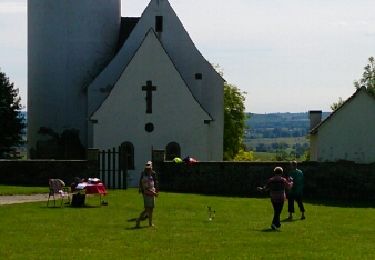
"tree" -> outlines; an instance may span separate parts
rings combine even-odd
[[[6,74],[0,71],[0,136],[0,158],[4,157],[6,152],[13,146],[16,146],[20,144],[22,140],[20,135],[24,125],[20,116],[21,104],[21,100],[19,96],[18,97],[19,90],[14,88],[14,84],[10,82],[8,77],[6,77]]]
[[[368,64],[364,67],[364,71],[360,80],[354,81],[354,85],[357,90],[362,87],[365,87],[369,93],[375,96],[375,61],[374,57],[370,57],[369,59],[368,57]],[[341,97],[340,97],[338,101],[332,104],[331,107],[332,111],[334,111],[341,107],[344,102]]]
[[[337,110],[340,106],[341,107],[344,102],[342,98],[340,96],[339,99],[337,102],[335,102],[330,106],[332,110],[333,111]]]
[[[364,67],[364,71],[360,80],[354,82],[354,85],[356,89],[358,89],[362,87],[366,87],[367,91],[372,94],[375,95],[375,62],[374,57],[370,57],[369,59],[368,57],[368,64]]]
[[[245,121],[247,117],[245,111],[245,104],[244,106],[246,92],[242,91],[234,85],[224,82],[224,133],[223,148],[224,152],[223,156],[224,160],[233,160],[238,153],[245,150],[245,146],[243,141],[245,129],[246,126]],[[223,71],[219,64],[212,64],[216,71],[223,77]],[[244,155],[248,158],[252,157],[251,153]]]
[[[244,103],[245,99],[244,95],[247,93],[241,91],[240,89],[235,86],[231,84],[225,83],[224,86],[224,156],[224,160],[231,160],[242,150],[244,150],[243,136],[244,136],[246,114],[245,113],[245,108]]]
[[[236,155],[233,159],[235,161],[253,161],[254,159],[254,155],[252,151],[245,151],[241,149]]]

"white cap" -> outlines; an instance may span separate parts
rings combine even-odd
[[[150,168],[151,170],[152,166],[152,162],[150,161],[149,161],[145,164],[145,168]]]

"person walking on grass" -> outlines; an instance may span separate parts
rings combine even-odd
[[[155,188],[155,173],[152,169],[152,162],[148,161],[145,166],[145,169],[140,179],[140,185],[139,189],[141,193],[142,191],[144,203],[144,209],[140,214],[139,218],[137,218],[136,223],[136,228],[140,228],[140,221],[145,220],[148,216],[149,222],[149,226],[152,227],[154,226],[153,221],[153,212],[155,205],[155,199],[158,195],[158,194]]]
[[[293,182],[282,177],[283,173],[283,167],[274,167],[274,176],[269,179],[264,187],[256,187],[260,191],[270,191],[271,202],[274,210],[274,214],[271,226],[272,229],[275,230],[279,229],[281,226],[280,217],[286,197],[285,192],[286,189],[290,189],[293,185]]]
[[[147,176],[147,172],[150,171],[152,172],[151,175],[153,179],[154,183],[154,186],[156,190],[157,193],[159,189],[159,185],[157,175],[155,171],[153,170],[152,163],[151,161],[148,161],[145,166],[144,170],[141,172],[139,180],[139,186],[138,184],[139,189],[139,193],[141,193],[144,199],[145,194],[144,191],[142,183],[142,180],[144,176]],[[141,221],[146,220],[144,219],[148,218],[148,214],[146,212],[141,220]]]
[[[291,165],[291,170],[289,174],[289,178],[293,180],[293,187],[289,190],[287,194],[288,204],[288,209],[289,215],[287,219],[292,221],[293,217],[293,213],[295,212],[294,207],[294,201],[296,201],[301,213],[301,220],[305,220],[305,209],[302,201],[304,184],[304,176],[303,172],[299,169],[297,169],[297,162],[292,160]]]

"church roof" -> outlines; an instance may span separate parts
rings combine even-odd
[[[211,115],[202,105],[195,97],[188,86],[185,80],[182,76],[180,72],[177,68],[173,60],[170,56],[157,36],[155,31],[151,28],[146,34],[143,39],[137,50],[134,52],[133,56],[130,60],[129,62],[122,71],[122,72],[117,79],[116,82],[121,78],[122,74],[130,65],[133,59],[141,49],[143,44],[147,37],[151,34],[153,34],[155,38],[170,61],[173,66],[175,70],[179,75],[185,86],[193,98],[205,113],[206,113],[210,120],[207,121],[214,121],[213,117]],[[107,96],[101,103],[97,109],[91,113],[90,118],[95,114],[95,112],[99,110],[106,99],[110,96],[110,91]],[[113,88],[115,84],[111,87]]]
[[[119,38],[118,46],[116,52],[118,52],[122,47],[124,43],[129,37],[134,28],[140,19],[140,17],[121,17],[121,24]]]
[[[124,27],[127,23],[132,28],[124,28],[121,34],[120,45],[122,46],[111,61],[91,83],[89,87],[91,95],[88,109],[89,113],[95,112],[120,76],[122,72],[130,62],[141,43],[148,30],[153,27],[155,15],[169,15],[171,25],[178,30],[179,35],[183,35],[178,40],[177,45],[167,46],[163,46],[164,49],[173,52],[175,47],[182,48],[181,43],[188,49],[194,48],[194,55],[186,56],[173,54],[172,59],[175,66],[191,91],[194,84],[190,76],[199,71],[193,71],[195,66],[186,62],[186,57],[189,61],[192,56],[201,61],[199,66],[209,68],[211,74],[215,74],[220,80],[225,81],[222,77],[203,56],[197,48],[172,8],[168,0],[151,0],[149,4],[143,12],[141,18],[124,18],[123,23]],[[159,41],[163,42],[166,38],[171,39],[176,39],[170,30],[166,30]],[[212,87],[209,83],[207,87]]]
[[[370,97],[375,98],[373,95],[369,94],[365,86],[360,88],[358,88],[354,94],[346,100],[343,104],[330,114],[327,118],[322,121],[315,127],[309,132],[312,134],[316,134],[321,126],[325,124],[329,121],[333,119],[338,112],[342,110],[343,107],[348,105],[359,93],[363,92],[370,96]]]

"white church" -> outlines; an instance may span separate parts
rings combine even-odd
[[[77,141],[85,148],[109,149],[120,146],[127,151],[129,172],[135,182],[146,161],[151,159],[151,150],[165,150],[166,158],[191,156],[201,161],[221,161],[223,153],[223,88],[224,80],[198,50],[176,14],[167,0],[152,0],[139,18],[121,18],[121,0],[28,0],[28,135],[30,158],[42,158],[46,154],[54,154],[49,147],[48,152],[43,153],[43,149],[63,142],[64,131],[70,130],[77,134]]]

